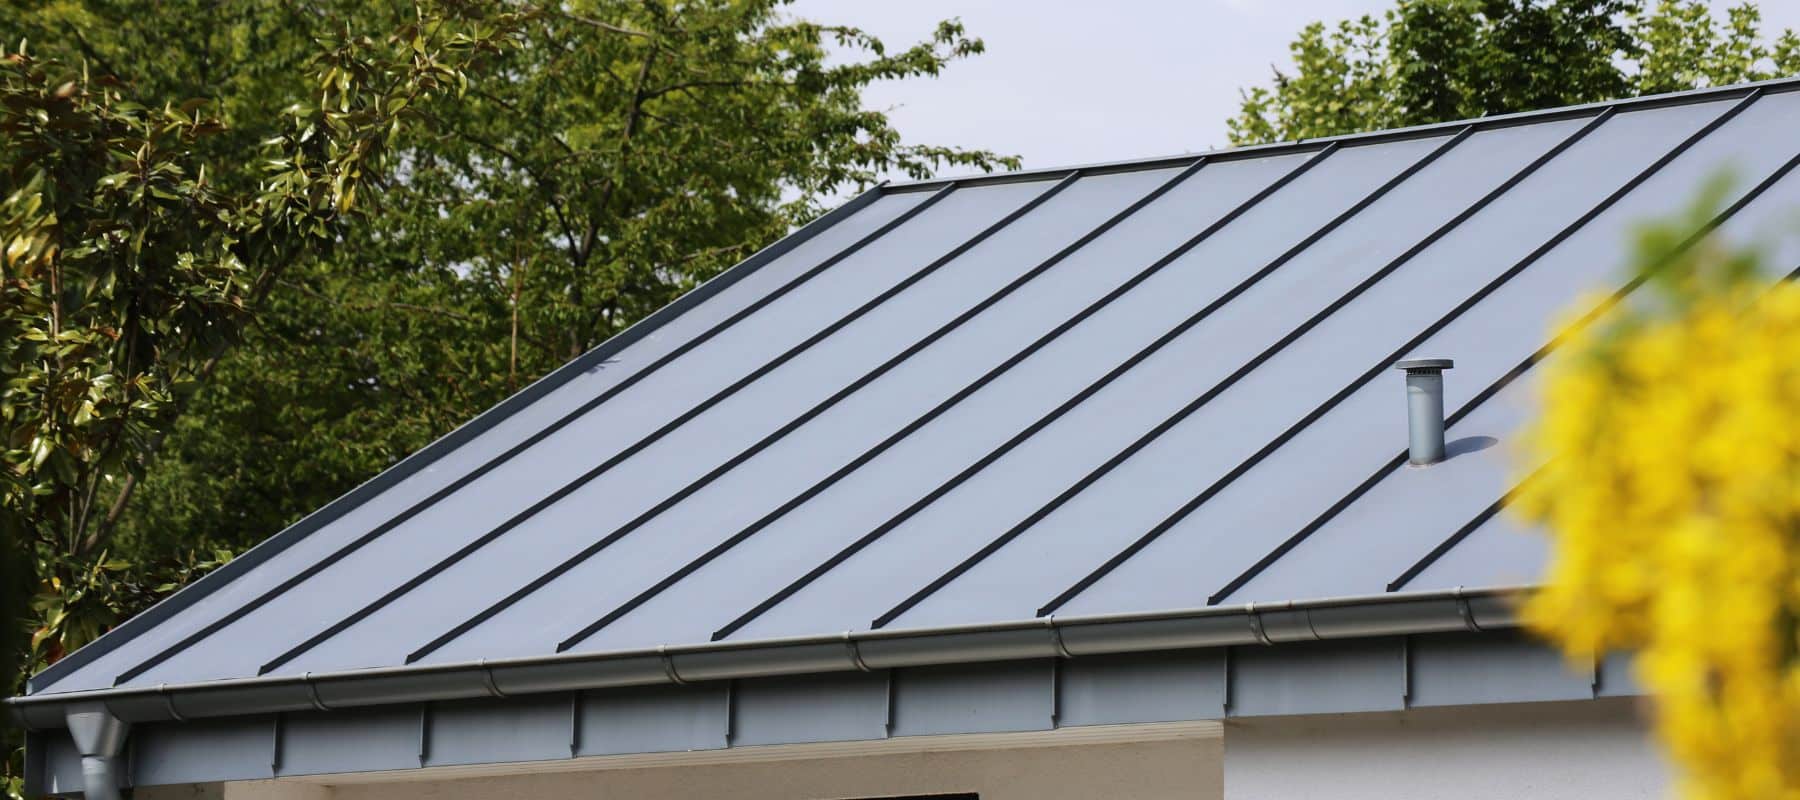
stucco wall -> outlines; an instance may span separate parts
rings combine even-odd
[[[1225,795],[1228,800],[1293,800],[1297,798],[1330,798],[1334,800],[1379,800],[1445,798],[1460,800],[1614,800],[1668,797],[1668,771],[1647,739],[1632,700],[1614,700],[1415,710],[1395,713],[1237,720],[1227,723],[1225,739]]]
[[[420,781],[343,777],[344,782],[329,784],[289,780],[186,787],[162,787],[140,791],[136,800],[467,800],[522,797],[551,799],[636,800],[691,800],[695,798],[731,798],[735,800],[827,800],[978,791],[981,800],[1218,800],[1221,796],[1222,741],[1215,736],[1114,744],[992,749],[957,752],[914,752],[893,754],[535,773],[523,766],[518,774]]]
[[[737,800],[829,800],[977,791],[983,800],[1365,800],[1614,800],[1667,797],[1668,773],[1649,742],[1632,700],[1611,700],[1420,709],[1405,712],[1237,719],[1219,727],[1160,730],[1154,726],[1121,726],[1102,738],[1055,742],[994,737],[905,737],[873,743],[752,748],[576,762],[546,762],[475,768],[452,768],[140,790],[138,800],[465,800],[506,797],[662,800],[723,796]],[[1053,736],[1082,736],[1081,729],[1064,729]]]

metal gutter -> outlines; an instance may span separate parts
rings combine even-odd
[[[1770,94],[1800,89],[1800,76],[1615,100],[1419,125],[1409,127],[1205,150],[1174,155],[979,175],[954,176],[892,183],[888,187],[891,192],[923,191],[954,180],[964,186],[1053,178],[1074,168],[1092,175],[1179,166],[1202,156],[1214,162],[1280,154],[1338,142],[1347,147],[1390,142],[1451,132],[1457,128],[1471,125],[1483,130],[1587,116],[1610,107],[1622,113],[1741,96],[1755,89]]]
[[[661,685],[826,672],[869,671],[926,665],[1086,656],[1117,653],[1255,645],[1517,627],[1514,606],[1531,586],[1372,595],[1159,612],[1058,617],[927,629],[854,631],[835,635],[738,642],[718,642],[599,653],[575,653],[423,666],[390,667],[12,697],[5,702],[18,722],[32,732],[65,728],[69,710],[101,707],[124,723],[139,723],[622,687]]]
[[[800,227],[736,265],[706,281],[587,352],[556,369],[341,496],[265,540],[199,580],[184,587],[26,680],[28,692],[48,686],[201,600],[216,590],[438,460],[576,377],[603,366],[615,353],[650,335],[675,318],[886,195],[890,184],[883,182]]]

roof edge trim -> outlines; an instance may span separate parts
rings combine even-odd
[[[596,347],[567,362],[313,512],[266,539],[219,568],[184,587],[26,680],[27,693],[41,690],[207,596],[321,528],[426,467],[631,344],[655,332],[665,324],[887,194],[889,184],[883,181],[800,227],[627,327]]]
[[[1617,108],[1620,113],[1731,98],[1760,89],[1764,95],[1800,89],[1800,76],[1595,102],[1388,129],[1205,150],[1155,157],[1029,169],[1010,172],[939,177],[888,184],[889,191],[906,192],[927,190],[954,181],[966,186],[1051,179],[1076,169],[1088,175],[1136,171],[1179,166],[1203,156],[1216,162],[1313,150],[1330,143],[1357,146],[1445,134],[1467,125],[1483,130],[1588,116],[1609,108]]]
[[[925,629],[856,631],[827,636],[710,643],[597,653],[578,653],[467,662],[32,695],[7,699],[16,720],[30,731],[64,728],[64,710],[73,704],[98,702],[127,722],[150,722],[595,689],[933,665],[1326,640],[1517,627],[1516,604],[1532,587],[1512,587],[1371,595],[1157,612],[1060,617]]]

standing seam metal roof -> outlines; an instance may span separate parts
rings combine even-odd
[[[1594,320],[1637,289],[1617,274],[1625,233],[1636,220],[1681,209],[1704,179],[1728,167],[1740,178],[1731,205],[1704,231],[1744,241],[1800,203],[1797,84],[1787,81],[1543,113],[1137,163],[878,188],[804,229],[33,680],[42,693],[780,637],[877,628],[910,628],[1516,583],[1537,574],[1543,546],[1498,510],[1516,475],[1506,444],[1520,422],[1553,316],[1595,287],[1613,288],[1587,317]],[[1452,458],[1428,469],[1407,468],[1400,384],[1379,379],[1396,359],[1455,357],[1447,378]]]

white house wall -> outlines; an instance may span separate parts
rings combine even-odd
[[[1647,736],[1636,701],[1621,698],[1582,702],[1425,709],[1389,713],[1247,719],[1228,721],[1225,739],[1225,800],[1292,800],[1296,798],[1331,798],[1335,800],[1405,800],[1454,797],[1458,800],[1618,800],[1668,797],[1669,772]]]

